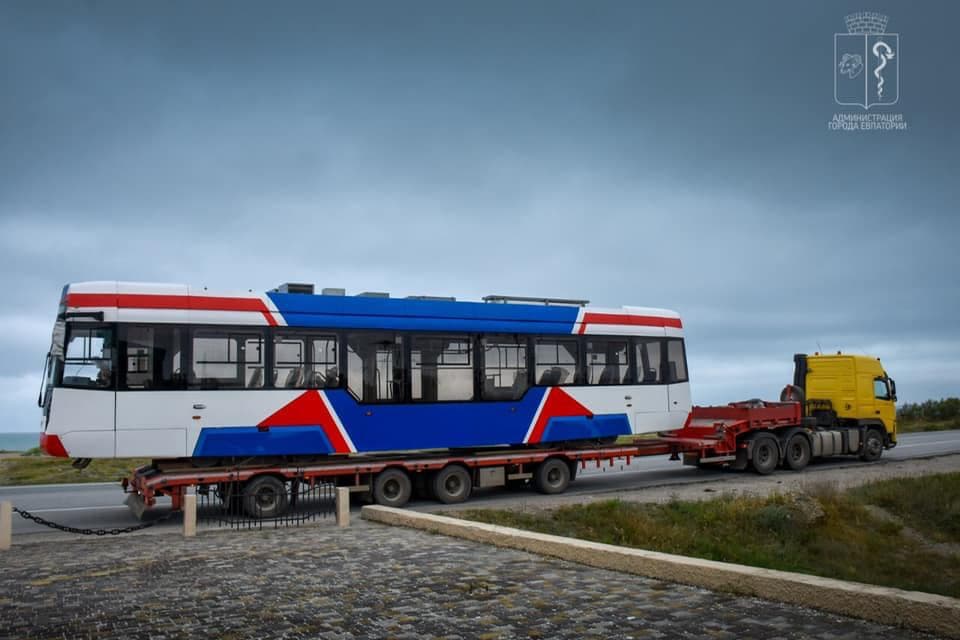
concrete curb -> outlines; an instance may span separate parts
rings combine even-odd
[[[511,548],[605,569],[623,572],[716,590],[804,606],[881,623],[911,628],[960,639],[960,600],[949,597],[787,572],[772,570],[610,545],[463,520],[450,517],[373,505],[362,507],[362,518],[394,526],[404,526],[503,547]]]

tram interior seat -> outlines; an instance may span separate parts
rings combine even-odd
[[[527,388],[528,384],[527,375],[527,371],[524,369],[515,371],[515,377],[511,389],[511,398],[517,398],[521,397]]]
[[[296,388],[302,383],[303,377],[303,371],[301,366],[293,369],[288,373],[283,385],[284,388]]]
[[[620,383],[620,367],[615,364],[608,364],[603,369],[599,378],[598,383],[600,385],[610,385]]]
[[[311,369],[306,376],[306,387],[311,388],[332,388],[338,385],[339,374],[335,366],[327,369],[324,374],[315,369]]]
[[[569,375],[569,372],[563,368],[555,366],[545,370],[541,375],[538,385],[543,386],[555,386],[563,383]]]
[[[334,387],[338,386],[339,380],[339,370],[335,367],[331,367],[326,370],[323,386],[328,387]]]

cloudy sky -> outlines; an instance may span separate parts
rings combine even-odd
[[[773,398],[792,375],[792,353],[842,349],[880,355],[906,401],[960,394],[960,258],[958,252],[960,57],[956,45],[957,3],[871,2],[691,2],[577,1],[200,3],[196,2],[53,1],[0,3],[0,246],[6,303],[0,313],[0,412],[7,420],[0,430],[36,430],[39,379],[61,287],[65,282],[97,279],[178,282],[232,290],[266,290],[288,280],[366,290],[478,298],[487,293],[587,298],[598,304],[677,308],[685,318],[694,402],[703,404],[757,396]],[[867,8],[890,15],[888,31],[901,34],[899,104],[869,112],[902,113],[910,128],[901,132],[839,132],[826,127],[835,113],[864,113],[833,103],[833,33],[845,32],[844,15]]]

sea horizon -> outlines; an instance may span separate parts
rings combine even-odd
[[[25,451],[35,447],[39,446],[39,442],[40,432],[20,431],[22,432],[0,432],[0,451]]]

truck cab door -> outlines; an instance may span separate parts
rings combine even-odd
[[[895,436],[895,422],[896,416],[895,395],[892,383],[886,376],[880,377],[879,376],[873,379],[874,401],[874,407],[873,412],[877,419],[882,420],[887,432]]]

